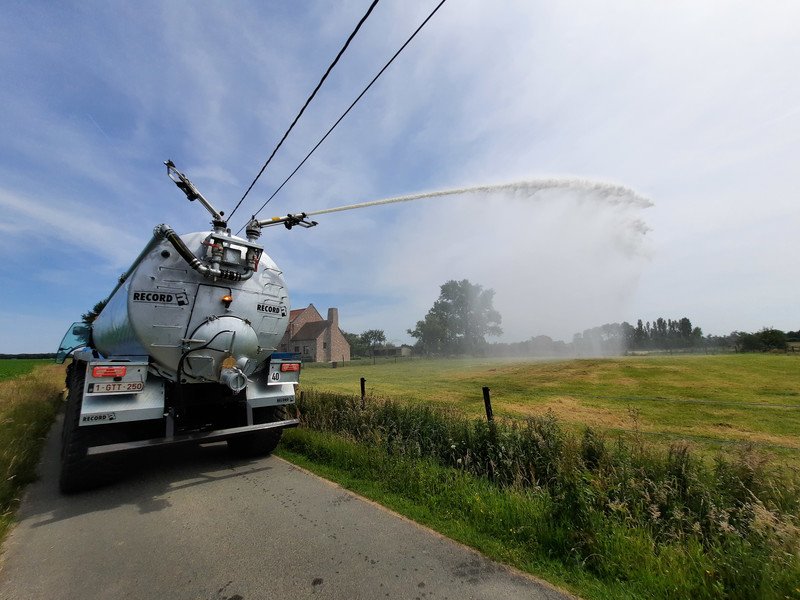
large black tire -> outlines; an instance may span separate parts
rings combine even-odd
[[[227,440],[228,447],[231,452],[237,456],[242,457],[260,457],[269,455],[276,449],[281,439],[283,430],[281,429],[269,429],[246,434],[240,435]],[[277,406],[271,409],[267,409],[266,414],[262,414],[258,422],[273,422],[285,419],[285,409],[281,406]]]
[[[59,484],[62,493],[69,494],[92,488],[106,481],[105,461],[90,459],[87,455],[87,450],[97,436],[89,427],[80,428],[79,424],[85,379],[86,363],[75,361],[68,367],[67,374],[68,394],[62,433],[61,466]]]
[[[235,455],[241,457],[260,457],[269,455],[276,449],[282,436],[282,429],[269,430],[259,431],[234,437],[227,440],[228,449]]]

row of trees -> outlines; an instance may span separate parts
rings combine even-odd
[[[712,338],[717,341],[718,345],[732,348],[738,352],[750,352],[780,350],[786,350],[789,342],[795,342],[800,341],[800,330],[785,332],[772,328],[765,328],[754,333],[735,331],[727,336],[709,336],[709,342]]]
[[[465,279],[448,281],[440,287],[440,295],[426,315],[408,334],[416,339],[415,349],[418,353],[430,355],[463,355],[532,356],[618,355],[630,351],[656,350],[667,351],[702,348],[730,349],[739,352],[785,350],[789,341],[800,341],[800,330],[785,332],[769,327],[754,333],[735,331],[726,336],[703,336],[702,328],[694,326],[689,318],[672,319],[659,317],[650,322],[638,319],[635,327],[626,322],[601,325],[575,334],[571,343],[556,341],[547,336],[536,336],[522,342],[488,344],[485,337],[502,335],[501,316],[493,306],[494,291]],[[359,357],[374,356],[376,349],[386,346],[385,330],[371,329],[359,334],[343,332],[351,347],[351,355]],[[83,316],[84,321],[91,322],[103,308],[104,302],[99,302]]]
[[[795,339],[800,341],[800,332],[785,332],[769,327],[754,333],[735,331],[726,336],[704,336],[701,328],[693,325],[688,316],[677,319],[659,317],[651,321],[637,320],[636,327],[627,322],[606,324],[575,334],[571,343],[554,340],[547,336],[536,336],[522,342],[488,344],[485,337],[502,335],[500,314],[493,307],[494,291],[465,279],[460,281],[451,280],[442,285],[440,295],[423,320],[407,332],[417,340],[415,348],[420,353],[437,355],[488,354],[506,356],[620,355],[630,351],[656,350],[665,351],[717,348],[739,351],[785,350],[789,341]]]
[[[383,347],[386,343],[386,338],[384,330],[375,329],[371,329],[359,334],[342,332],[345,338],[350,345],[351,352],[351,356],[356,357],[362,357],[373,356],[377,348]]]
[[[638,350],[663,351],[718,351],[753,352],[784,351],[790,348],[790,342],[800,342],[800,331],[786,332],[772,328],[765,328],[755,333],[736,331],[724,336],[703,336],[700,328],[693,326],[691,336],[682,336],[678,333],[663,335],[663,329],[655,336],[642,338],[639,328],[624,322],[603,325],[575,334],[571,343],[555,341],[547,336],[537,336],[523,342],[490,344],[488,353],[499,356],[604,356],[619,355]],[[681,319],[672,323],[680,323]]]
[[[654,348],[659,349],[668,349],[676,347],[687,348],[699,345],[703,338],[703,333],[700,327],[693,327],[689,318],[685,317],[678,320],[666,319],[660,317],[652,322],[648,321],[644,323],[639,319],[635,328],[631,327],[626,321],[621,324],[621,332],[624,337],[627,349],[638,350]]]
[[[651,322],[638,319],[635,327],[627,322],[608,324],[586,330],[574,336],[573,345],[577,354],[605,355],[622,354],[628,351],[689,349],[702,346],[704,341],[702,328],[693,326],[689,318],[672,319],[659,317]]]

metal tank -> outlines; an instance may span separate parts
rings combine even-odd
[[[173,382],[179,377],[186,382],[214,381],[218,382],[243,381],[242,377],[221,381],[238,373],[248,378],[275,351],[288,325],[289,299],[282,274],[274,262],[254,242],[230,235],[226,229],[188,234],[177,237],[199,263],[213,264],[213,253],[219,254],[218,268],[228,276],[210,277],[193,268],[167,236],[168,227],[158,226],[151,241],[129,271],[124,281],[111,295],[105,307],[92,325],[93,345],[103,356],[150,356],[152,369]]]

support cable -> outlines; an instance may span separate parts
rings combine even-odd
[[[354,107],[378,79],[416,36],[447,0],[441,0],[439,3],[399,49],[381,69],[341,116],[337,120],[325,134],[309,152],[299,164],[253,215],[254,219],[280,191],[305,163],[315,151],[325,140],[344,118]],[[245,227],[244,224],[237,232],[237,236]]]
[[[380,0],[373,0],[367,11],[362,17],[347,39],[345,43],[327,69],[317,85],[274,149],[252,182],[229,215],[228,220],[232,217],[245,199],[267,167],[270,163],[272,159],[304,112],[332,70],[346,50],[363,24],[367,19]]]

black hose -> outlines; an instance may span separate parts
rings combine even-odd
[[[206,277],[213,274],[210,268],[195,256],[173,229],[166,225],[161,225],[156,231],[168,241],[191,268]],[[252,268],[248,266],[243,274],[232,270],[221,269],[215,277],[232,281],[241,281],[249,279],[254,272]]]
[[[163,237],[169,241],[178,253],[187,263],[193,270],[202,271],[202,267],[207,268],[189,249],[178,235],[169,226],[163,226],[162,233]]]

